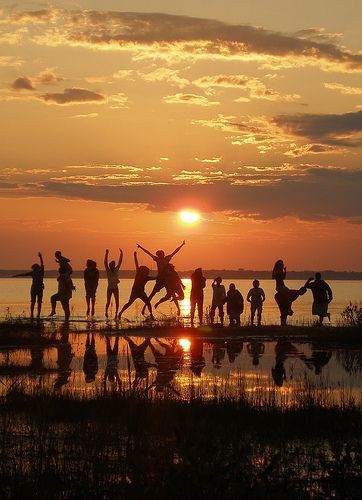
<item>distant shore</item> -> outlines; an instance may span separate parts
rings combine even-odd
[[[316,271],[320,271],[324,280],[362,280],[362,271],[344,271],[322,270],[312,270],[294,271],[288,270],[288,280],[306,280],[314,275]],[[271,270],[255,270],[239,269],[235,270],[225,269],[210,269],[208,270],[203,270],[203,274],[208,279],[212,279],[219,275],[224,279],[271,279]],[[0,270],[0,278],[8,278],[14,275],[29,271],[29,269],[19,269],[15,270],[11,269],[9,270]],[[120,270],[120,279],[133,279],[135,274],[135,270]],[[58,276],[58,271],[54,269],[45,271],[45,278],[54,278]],[[189,278],[194,270],[178,271],[181,278]],[[73,270],[73,278],[83,278],[83,270]],[[106,278],[105,270],[100,269],[100,278]]]

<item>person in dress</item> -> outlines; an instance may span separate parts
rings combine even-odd
[[[327,316],[330,322],[330,314],[328,311],[328,307],[333,298],[333,294],[331,289],[329,285],[323,280],[320,272],[315,273],[315,279],[309,278],[305,284],[305,288],[312,290],[313,297],[312,314],[319,317],[319,321],[318,325],[321,326],[323,325],[323,319]]]

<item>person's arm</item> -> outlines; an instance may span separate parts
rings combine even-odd
[[[152,258],[154,259],[157,257],[150,252],[150,251],[143,247],[139,244],[137,244],[138,249],[139,248],[147,254]]]
[[[170,258],[172,258],[175,254],[179,252],[181,248],[185,245],[185,240],[184,240],[181,245],[174,250],[170,255],[167,256]]]
[[[30,271],[30,272],[15,274],[17,275],[15,275],[10,276],[14,278],[17,277],[24,277],[31,276],[33,275],[33,271]]]
[[[139,265],[137,256],[137,252],[135,250],[134,255],[134,259],[136,270],[140,269],[139,268]]]
[[[123,252],[120,248],[119,251],[120,253],[118,262],[116,268],[117,272],[119,270],[122,263],[123,257]]]
[[[109,270],[108,261],[109,253],[109,249],[106,249],[105,254],[104,261],[104,265],[107,272]]]
[[[328,301],[329,304],[333,299],[333,296],[332,291],[329,285],[326,283],[327,290],[329,298]]]
[[[251,302],[251,290],[248,291],[250,292],[248,292],[246,300],[249,302]]]
[[[38,256],[40,260],[40,264],[41,270],[44,274],[44,265],[43,258],[41,252],[38,252]]]
[[[262,301],[263,303],[266,299],[265,293],[263,289],[261,289],[261,295]]]
[[[310,288],[309,286],[310,284],[313,280],[313,278],[309,278],[306,282],[304,286],[304,288]]]

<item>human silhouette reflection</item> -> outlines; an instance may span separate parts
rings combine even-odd
[[[192,373],[197,377],[201,377],[201,373],[203,369],[206,365],[205,360],[203,354],[203,339],[192,339],[190,348],[191,368]]]
[[[118,361],[119,339],[118,335],[115,340],[113,348],[111,346],[111,339],[107,335],[106,340],[106,353],[107,355],[106,364],[103,381],[104,389],[105,391],[106,389],[107,380],[111,383],[113,391],[114,390],[121,387],[121,380],[118,371]]]
[[[130,349],[133,362],[135,370],[135,378],[133,382],[133,388],[135,389],[139,384],[143,380],[148,378],[148,369],[151,367],[156,367],[157,365],[153,363],[150,363],[145,360],[145,353],[148,347],[150,347],[150,339],[145,339],[141,344],[137,344],[129,337],[124,337],[128,344]]]
[[[320,375],[324,366],[328,364],[332,356],[332,352],[328,351],[322,350],[317,346],[312,344],[312,353],[310,357],[305,359],[305,363],[310,369],[314,368],[314,372],[316,375]]]
[[[94,382],[98,369],[98,361],[95,344],[95,338],[93,333],[90,335],[88,332],[87,334],[84,357],[83,360],[83,371],[85,375],[85,379],[86,383]]]
[[[260,358],[262,357],[265,351],[265,347],[264,343],[255,340],[255,341],[250,342],[247,346],[247,351],[249,355],[252,359],[252,364],[255,366],[259,365]]]
[[[68,323],[64,322],[63,326],[61,329],[61,334],[60,343],[57,347],[57,356],[58,376],[55,382],[54,387],[56,389],[60,389],[61,387],[69,382],[69,377],[71,373],[70,365],[74,355],[72,351],[72,347],[69,341],[69,330]]]
[[[282,387],[286,378],[286,373],[284,365],[286,359],[291,358],[298,358],[304,361],[306,360],[306,356],[295,347],[290,341],[284,340],[279,340],[275,347],[276,360],[275,361],[275,366],[272,370],[272,374],[274,381],[277,386]]]
[[[222,362],[224,360],[225,356],[225,342],[222,340],[216,340],[212,342],[212,363],[214,368],[219,369],[221,368]]]
[[[226,344],[226,349],[228,357],[230,363],[234,363],[235,360],[242,351],[243,349],[243,341],[241,340],[228,340]]]
[[[30,369],[31,371],[36,373],[43,372],[44,370],[43,362],[44,354],[44,349],[41,347],[35,346],[30,348],[30,352],[31,360]]]
[[[162,392],[166,389],[168,389],[179,397],[182,395],[173,387],[172,382],[175,376],[176,372],[180,369],[183,356],[183,351],[176,339],[169,343],[160,341],[159,339],[155,339],[159,346],[164,349],[164,353],[155,347],[151,341],[150,343],[150,347],[154,356],[157,368],[156,381],[150,386],[155,388],[157,392]]]

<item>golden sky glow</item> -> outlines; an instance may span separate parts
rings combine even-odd
[[[132,268],[132,253],[137,241],[151,249],[173,250],[185,238],[187,243],[175,262],[177,268],[270,268],[276,258],[284,258],[291,269],[326,268],[362,270],[362,244],[361,160],[362,138],[362,61],[360,27],[362,4],[353,0],[328,2],[328,17],[325,11],[325,2],[248,0],[244,2],[207,0],[175,2],[155,1],[82,0],[76,3],[60,0],[48,7],[35,2],[5,6],[0,11],[0,118],[2,141],[0,164],[0,230],[6,244],[0,248],[0,268],[28,267],[39,249],[50,256],[48,267],[53,267],[52,252],[60,247],[71,257],[75,267],[81,267],[87,257],[101,259],[105,247],[125,248],[125,267]],[[203,215],[198,224],[174,222],[185,206]]]

